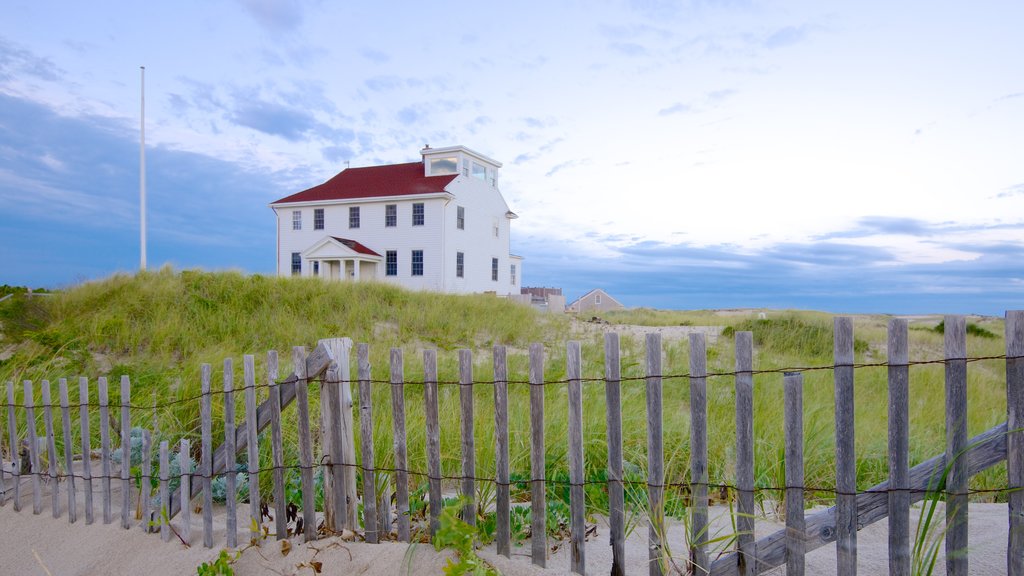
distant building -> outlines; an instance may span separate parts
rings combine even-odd
[[[522,287],[520,295],[514,299],[525,304],[528,304],[541,311],[563,313],[565,312],[565,298],[562,294],[561,288],[538,287]]]
[[[598,288],[588,292],[567,306],[569,312],[585,314],[595,312],[602,312],[614,310],[620,310],[626,308],[622,304],[608,294],[603,290]]]
[[[509,208],[498,188],[500,163],[460,145],[435,149],[424,147],[419,162],[345,169],[325,183],[270,203],[277,218],[277,275],[317,276],[331,280],[356,281],[370,279],[398,284],[407,288],[459,293],[487,292],[505,296],[521,294],[522,258],[510,253],[510,222],[517,217]]]

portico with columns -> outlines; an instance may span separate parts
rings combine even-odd
[[[374,279],[381,275],[377,272],[383,261],[382,256],[358,242],[350,239],[328,236],[302,252],[302,259],[310,264],[303,267],[304,275],[317,276],[330,280],[355,281],[362,279]]]

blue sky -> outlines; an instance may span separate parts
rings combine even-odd
[[[465,145],[504,162],[501,191],[520,217],[513,225],[513,251],[524,256],[524,285],[562,286],[569,299],[600,286],[628,305],[669,308],[786,307],[851,312],[1000,314],[1024,303],[1024,40],[1021,2],[946,3],[690,1],[460,3],[351,3],[226,0],[200,3],[26,2],[6,2],[0,34],[0,283],[63,286],[138,267],[139,65],[145,65],[149,263],[270,273],[274,264],[274,220],[266,203],[324,181],[345,167],[416,160],[421,146]]]

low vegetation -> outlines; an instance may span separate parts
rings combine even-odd
[[[584,360],[584,441],[589,511],[606,512],[605,472],[606,458],[603,337],[594,326],[485,295],[463,296],[417,293],[376,283],[329,283],[318,280],[166,269],[83,284],[47,298],[13,297],[0,304],[0,382],[68,378],[75,398],[78,376],[132,377],[132,404],[162,408],[135,411],[135,424],[153,427],[159,440],[189,437],[198,448],[198,403],[200,364],[211,363],[219,387],[223,358],[236,358],[235,387],[241,387],[241,355],[256,354],[258,382],[265,382],[265,351],[279,350],[282,376],[289,372],[292,345],[315,346],[319,338],[345,336],[370,345],[374,396],[374,442],[378,466],[390,467],[392,454],[388,353],[391,348],[404,349],[409,468],[427,471],[422,375],[422,349],[437,348],[441,382],[458,382],[456,349],[474,349],[474,380],[486,383],[492,376],[491,347],[499,343],[509,347],[511,462],[514,498],[525,499],[529,491],[529,398],[527,348],[532,341],[545,343],[547,382],[565,379],[565,341],[581,340]],[[832,316],[812,312],[746,311],[658,311],[643,309],[604,315],[610,324],[719,327],[708,343],[709,476],[712,484],[734,484],[734,430],[733,333],[746,329],[754,333],[756,370],[829,366],[832,361]],[[630,504],[645,505],[646,429],[643,338],[626,335],[622,339],[624,457]],[[886,367],[865,367],[857,369],[856,412],[858,484],[862,490],[887,478]],[[686,339],[664,338],[664,413],[666,481],[685,484],[689,477],[688,350]],[[830,370],[805,371],[806,485],[813,487],[834,487],[833,383]],[[761,489],[784,486],[781,374],[755,375],[756,482]],[[943,370],[941,363],[911,367],[911,465],[944,451]],[[978,434],[1006,419],[1004,364],[990,359],[969,364],[969,434]],[[566,459],[567,406],[565,385],[555,384],[545,387],[548,479],[553,511],[568,498]],[[442,469],[446,476],[461,476],[458,386],[441,384],[440,395]],[[494,476],[493,388],[482,384],[475,388],[477,477]],[[857,363],[885,362],[886,316],[859,316],[855,319]],[[972,317],[967,355],[978,357],[1004,354],[1002,319]],[[911,362],[942,359],[942,338],[936,317],[913,320],[910,336]],[[972,488],[997,489],[1005,485],[1005,468],[999,467],[972,479]],[[685,488],[668,490],[669,514],[682,514],[688,502]],[[493,485],[479,488],[484,504],[493,500]],[[285,435],[294,438],[294,411],[289,411]],[[769,506],[778,495],[768,489],[758,493]],[[295,443],[288,443],[288,461],[297,461]],[[826,490],[809,495],[827,502],[832,495]],[[554,514],[552,532],[563,529]],[[716,498],[729,498],[728,490],[719,490]],[[270,475],[261,473],[261,483],[270,484]],[[268,449],[260,458],[269,467]],[[119,401],[113,386],[111,402]]]

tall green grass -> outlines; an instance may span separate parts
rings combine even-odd
[[[388,352],[393,347],[404,349],[409,468],[427,471],[421,350],[438,349],[442,466],[445,476],[461,475],[458,386],[445,384],[458,381],[456,348],[474,349],[474,379],[480,383],[492,379],[491,346],[508,345],[511,468],[513,479],[528,479],[530,426],[527,347],[532,341],[545,343],[547,382],[565,379],[565,341],[578,338],[583,344],[585,462],[590,509],[600,511],[608,505],[602,486],[607,456],[602,335],[559,315],[540,314],[527,307],[486,295],[462,296],[412,292],[378,283],[330,283],[317,279],[281,278],[226,272],[176,271],[165,269],[83,284],[47,298],[12,298],[0,305],[5,360],[0,363],[0,382],[68,378],[77,398],[77,375],[112,378],[111,402],[118,403],[116,380],[123,373],[132,377],[132,402],[139,405],[179,403],[134,413],[133,424],[154,428],[159,436],[173,441],[185,435],[198,448],[198,402],[186,400],[199,394],[200,364],[212,363],[214,390],[221,388],[223,358],[235,358],[235,387],[242,387],[242,354],[256,354],[257,383],[265,383],[265,351],[279,350],[282,377],[291,370],[291,346],[303,345],[311,350],[319,338],[345,336],[370,345],[373,383],[375,451],[378,467],[392,466],[392,431]],[[742,329],[754,332],[756,370],[825,366],[832,364],[832,317],[814,312],[769,312],[765,321],[755,311],[697,312],[638,310],[604,315],[612,323],[721,326],[723,333],[708,344],[709,478],[713,484],[734,484],[735,428],[733,377],[725,375],[734,369],[733,333]],[[887,393],[885,367],[856,370],[857,483],[862,490],[887,478]],[[686,483],[689,476],[689,416],[688,347],[686,341],[666,339],[664,347],[664,434],[667,482]],[[806,484],[827,489],[835,485],[833,384],[830,370],[806,372],[804,396]],[[627,479],[644,483],[647,458],[643,340],[627,336],[622,338],[622,415]],[[757,374],[754,381],[756,483],[762,489],[784,486],[781,374]],[[943,368],[939,364],[911,368],[911,465],[944,451]],[[998,360],[969,364],[969,434],[977,434],[1006,419],[1004,372]],[[545,387],[548,478],[567,480],[567,392],[563,383]],[[494,473],[493,388],[485,383],[474,388],[477,476],[486,477]],[[855,319],[857,363],[884,362],[887,316],[859,316]],[[942,359],[942,335],[935,331],[938,318],[913,323],[910,337],[911,361]],[[968,335],[968,355],[985,357],[1004,353],[1002,320],[982,318],[971,321],[993,336]],[[998,468],[972,479],[972,488],[999,488],[1005,484],[1005,472]],[[286,438],[295,438],[294,409],[286,412]],[[670,490],[668,496],[685,505],[686,490]],[[285,442],[289,462],[297,461],[295,442]],[[644,489],[629,491],[636,504],[643,504]],[[560,499],[567,490],[554,483],[551,495]],[[318,410],[317,386],[312,386],[312,410]],[[832,495],[825,491],[811,495],[827,501]],[[516,493],[524,498],[529,486],[524,482]],[[222,434],[222,424],[216,421],[214,435]],[[223,398],[214,396],[216,414]],[[260,458],[269,466],[269,449]],[[245,402],[236,402],[241,418]],[[762,491],[769,500],[779,495]]]

